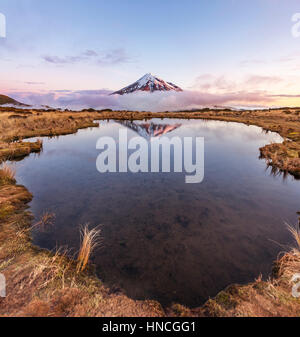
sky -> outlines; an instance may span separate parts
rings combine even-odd
[[[292,29],[300,31],[291,17],[300,12],[300,0],[290,0],[142,0],[0,0],[0,12],[6,16],[6,38],[0,38],[0,92],[27,103],[67,107],[73,104],[80,106],[144,109],[149,110],[192,108],[207,105],[262,106],[300,106],[300,38],[292,34]],[[184,93],[170,93],[152,96],[140,94],[129,97],[113,97],[108,94],[132,83],[146,73],[151,73],[184,89]]]

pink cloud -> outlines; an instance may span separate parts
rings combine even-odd
[[[213,93],[223,93],[241,92],[239,91],[248,92],[256,92],[261,89],[267,87],[268,89],[271,87],[284,82],[284,79],[278,76],[258,75],[249,75],[245,76],[239,80],[233,80],[232,78],[224,76],[214,76],[209,74],[205,74],[200,76],[196,78],[193,87],[190,89],[195,89],[206,92]]]
[[[253,75],[248,78],[245,83],[248,85],[252,85],[253,86],[261,84],[268,85],[279,83],[283,81],[283,79],[279,77],[275,76],[267,76]]]
[[[213,94],[202,92],[193,91],[175,92],[156,92],[151,94],[142,92],[120,96],[116,95],[110,96],[111,91],[103,90],[86,90],[84,91],[64,91],[45,93],[33,93],[27,92],[11,93],[11,97],[28,104],[35,105],[47,105],[55,107],[74,109],[92,108],[99,109],[109,108],[117,110],[121,110],[125,109],[132,110],[155,111],[153,112],[164,111],[183,110],[218,105],[234,106],[247,105],[267,105],[273,102],[274,98],[270,97],[267,93],[262,91],[250,92],[243,91],[237,92],[230,92],[222,94]]]

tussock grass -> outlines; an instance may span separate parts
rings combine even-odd
[[[48,284],[57,281],[61,281],[60,288],[64,289],[65,285],[66,273],[71,270],[72,260],[68,258],[69,253],[67,249],[59,248],[55,252],[52,256],[45,255],[37,261],[34,261],[34,267],[29,277],[29,286],[33,284],[38,281],[38,289],[46,288]]]
[[[16,168],[11,165],[7,165],[9,164],[5,163],[1,165],[0,170],[0,185],[3,184],[10,184],[15,182]]]
[[[300,252],[300,228],[299,226],[295,227],[293,227],[289,225],[287,226],[289,231],[292,235],[292,236],[296,243],[297,244],[296,249],[299,250],[299,254]]]
[[[277,263],[278,269],[278,276],[290,279],[295,273],[299,273],[300,269],[300,230],[299,226],[293,227],[294,226],[287,225],[287,227],[293,238],[295,240],[296,246],[291,248],[290,251],[285,252],[282,257],[278,259]]]
[[[99,242],[99,238],[101,231],[99,228],[95,228],[90,230],[87,225],[86,225],[81,228],[81,243],[79,253],[77,259],[77,273],[79,273],[85,270],[89,261],[91,255],[94,249],[98,246]]]
[[[93,123],[93,118],[86,113],[76,114],[74,119],[70,119],[68,113],[62,113],[58,111],[54,112],[48,112],[41,115],[35,111],[32,112],[27,119],[10,119],[8,113],[1,114],[0,127],[0,141],[8,142],[15,141],[19,141],[26,138],[33,137],[38,137],[56,135],[76,132],[78,128],[97,125]]]

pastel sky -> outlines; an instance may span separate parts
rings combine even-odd
[[[181,86],[187,94],[180,96],[169,95],[164,101],[164,107],[168,108],[168,100],[181,107],[205,104],[240,104],[277,106],[282,105],[300,105],[300,38],[292,36],[292,16],[300,11],[300,0],[150,0],[51,0],[0,0],[0,12],[6,16],[7,26],[7,37],[0,39],[0,92],[30,103],[53,104],[83,99],[84,104],[118,106],[119,102],[104,99],[99,101],[99,97],[106,97],[110,90],[117,90],[133,82],[148,72]]]

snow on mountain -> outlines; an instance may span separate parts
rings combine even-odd
[[[111,94],[112,95],[117,95],[115,94],[122,95],[132,93],[138,91],[146,91],[150,92],[159,91],[171,91],[171,90],[179,92],[184,90],[170,82],[166,82],[158,77],[154,76],[150,73],[148,73],[134,83],[122,89]]]

